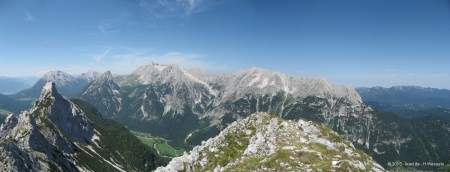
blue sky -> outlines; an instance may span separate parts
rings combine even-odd
[[[450,88],[450,1],[446,0],[79,0],[75,1],[63,0],[0,0],[0,76],[38,76],[50,70],[64,70],[72,75],[91,70],[101,71],[110,70],[116,74],[128,74],[139,66],[152,62],[177,64],[185,68],[198,67],[210,72],[220,73],[256,67],[261,67],[297,76],[318,76],[326,78],[333,83],[360,86],[416,85],[429,87]]]

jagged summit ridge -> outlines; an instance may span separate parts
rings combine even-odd
[[[82,73],[79,77],[86,80],[86,81],[91,82],[98,78],[101,74],[99,72],[95,71],[87,71],[89,72]]]
[[[43,88],[40,98],[36,102],[31,111],[32,114],[43,114],[42,118],[37,118],[40,120],[48,120],[66,136],[73,141],[86,144],[86,141],[90,140],[94,132],[92,123],[88,120],[86,116],[78,107],[68,100],[61,95],[57,90],[54,82],[48,82]]]
[[[106,72],[99,76],[97,80],[95,80],[96,84],[105,83],[107,83],[110,89],[115,90],[120,90],[120,87],[113,81],[113,77],[110,71],[106,71]]]
[[[160,83],[166,83],[172,81],[176,81],[183,80],[183,73],[181,68],[176,65],[163,65],[155,63],[150,64],[142,66],[135,70],[132,74],[133,75],[138,76],[139,80],[140,81],[144,84],[148,84],[157,82]]]
[[[59,95],[58,91],[56,89],[56,84],[53,82],[49,82],[45,84],[41,93],[41,97],[40,95],[41,98],[47,94],[49,93],[54,94],[53,96]]]
[[[54,82],[48,82],[43,88],[40,96],[31,109],[22,113],[17,117],[11,116],[0,126],[0,145],[5,145],[0,148],[0,155],[7,160],[2,162],[3,166],[0,171],[48,171],[50,166],[58,170],[78,171],[76,167],[65,155],[76,153],[77,145],[87,145],[90,141],[94,134],[94,130],[93,125],[82,111],[74,104],[58,93]]]
[[[355,90],[349,86],[345,86],[333,85],[324,78],[293,77],[283,73],[271,71],[260,68],[250,68],[252,69],[236,72],[230,75],[222,76],[226,79],[221,79],[225,86],[223,90],[224,94],[224,97],[249,94],[272,95],[282,92],[287,95],[290,95],[294,97],[299,97],[303,98],[308,96],[325,97],[329,97],[348,98],[352,103],[357,104],[362,102],[361,99]]]
[[[90,71],[80,74],[82,75],[76,76],[76,77],[64,72],[60,70],[55,70],[57,71],[50,71],[43,75],[42,79],[43,79],[47,82],[54,82],[59,86],[65,86],[68,84],[69,84],[75,80],[83,80],[83,82],[90,82],[96,79],[100,76],[100,73],[95,71]]]
[[[110,71],[106,71],[88,86],[83,92],[80,97],[83,99],[88,100],[95,106],[105,114],[113,115],[117,113],[120,109],[122,98],[120,97],[121,91],[121,87],[115,83],[112,75]]]
[[[221,98],[226,99],[233,98],[240,95],[250,94],[269,95],[273,95],[282,92],[290,96],[304,98],[304,97],[313,96],[326,98],[331,97],[342,98],[346,98],[354,104],[358,104],[362,103],[361,97],[351,86],[335,85],[330,84],[326,79],[319,78],[294,77],[283,73],[271,71],[260,68],[253,68],[228,74],[216,75],[206,74],[197,70],[182,70],[178,65],[165,65],[154,63],[140,67],[131,74],[137,77],[143,84],[162,83],[170,83],[174,84],[187,83],[196,83],[205,87],[209,93],[217,97],[219,94]],[[222,88],[213,88],[214,84],[221,84]]]
[[[265,113],[257,113],[249,117],[235,122],[225,129],[217,136],[197,146],[188,154],[175,158],[165,167],[158,168],[156,171],[162,172],[183,171],[255,171],[368,171],[384,171],[384,169],[371,158],[361,151],[356,150],[354,146],[349,142],[343,140],[334,132],[317,124],[302,120],[296,122],[283,120]]]
[[[45,74],[42,78],[43,79],[47,82],[54,82],[59,84],[57,85],[64,86],[71,83],[74,79],[75,81],[75,77],[72,76],[62,71],[58,70],[56,71],[51,71]]]

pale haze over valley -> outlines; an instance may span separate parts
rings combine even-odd
[[[140,66],[154,62],[165,64],[176,64],[184,68],[200,68],[211,73],[227,73],[257,67],[280,72],[295,76],[322,77],[334,83],[359,87],[409,85],[450,89],[450,3],[444,0],[426,1],[421,0],[333,1],[303,1],[289,0],[283,1],[219,0],[169,0],[155,1],[145,0],[51,1],[12,1],[0,1],[0,76],[16,77],[29,76],[39,77],[52,70],[61,70],[73,75],[78,75],[89,70],[102,72],[109,70],[115,75],[129,74]]]

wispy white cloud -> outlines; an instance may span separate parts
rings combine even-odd
[[[108,48],[106,49],[101,53],[100,54],[96,54],[92,55],[92,58],[97,62],[103,61],[101,60],[108,56],[111,50],[111,49]]]
[[[155,18],[172,17],[186,17],[199,12],[205,11],[211,8],[217,4],[221,2],[221,0],[164,0],[139,0],[138,3],[141,8],[148,14]]]
[[[183,53],[177,52],[159,53],[155,53],[151,50],[125,47],[116,47],[105,46],[97,48],[99,52],[88,55],[90,57],[91,61],[85,65],[69,66],[64,67],[74,73],[92,70],[103,71],[109,70],[116,74],[129,74],[140,66],[152,63],[153,62],[164,64],[175,64],[185,69],[197,68],[211,72],[222,72],[227,69],[227,65],[218,65],[210,60],[207,55],[201,54]]]
[[[26,11],[22,14],[24,14],[24,16],[23,20],[26,21],[32,21],[36,18],[28,11]]]
[[[208,61],[208,57],[207,55],[197,54],[188,54],[176,52],[170,52],[153,58],[152,60],[159,63],[168,64],[175,64],[180,66],[183,68],[188,69],[197,68],[208,71],[213,72],[219,72],[223,71],[227,69],[227,65],[217,65],[216,63]]]
[[[110,20],[102,20],[104,21],[100,21],[97,25],[97,27],[101,34],[106,35],[108,35],[112,33],[116,33],[120,31],[118,30],[116,30],[112,29],[113,25],[113,22]]]

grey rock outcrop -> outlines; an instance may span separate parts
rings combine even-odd
[[[200,146],[196,146],[191,152],[180,157],[175,158],[165,167],[159,168],[155,171],[162,172],[187,171],[213,171],[217,172],[226,171],[327,171],[384,171],[384,169],[369,156],[363,152],[358,150],[349,142],[342,139],[334,132],[327,128],[314,123],[301,120],[297,121],[287,121],[275,116],[271,116],[266,113],[256,113],[244,119],[236,121],[223,130],[219,135],[204,142]]]
[[[68,100],[61,96],[56,89],[54,83],[47,83],[42,91],[40,98],[36,101],[32,109],[24,112],[17,118],[11,115],[7,119],[1,126],[0,135],[2,136],[0,140],[0,153],[3,157],[0,161],[2,163],[0,171],[46,171],[51,170],[78,171],[77,167],[69,157],[76,152],[76,145],[86,145],[95,132],[92,124],[87,118],[84,113]]]

